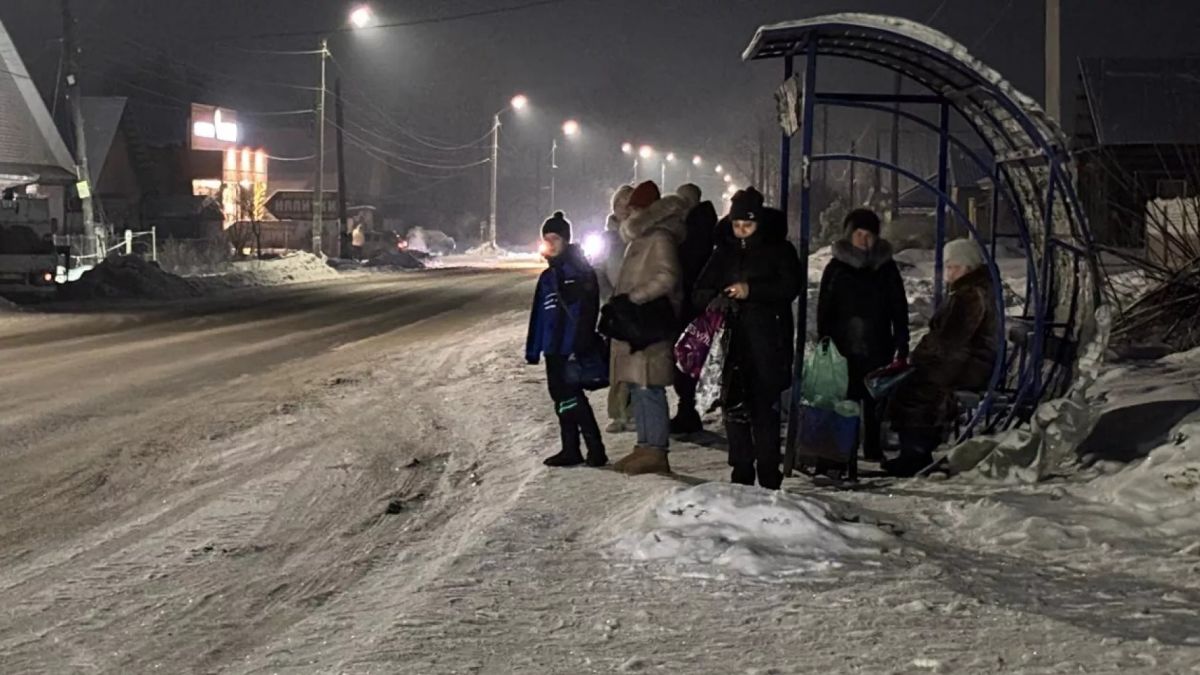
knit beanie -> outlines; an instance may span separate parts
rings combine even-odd
[[[758,222],[761,218],[765,200],[762,194],[753,187],[749,187],[735,193],[731,200],[731,206],[728,218],[732,221],[751,221]]]
[[[657,185],[652,181],[645,181],[636,187],[630,197],[628,207],[641,210],[647,208],[661,198],[661,194]]]
[[[869,232],[878,237],[881,232],[881,223],[877,214],[870,209],[860,208],[854,210],[847,214],[844,221],[845,229],[847,233],[851,233],[857,230],[864,230]]]
[[[947,243],[942,251],[945,264],[961,266],[973,271],[983,266],[985,261],[980,246],[972,240],[966,239],[958,239]]]
[[[551,218],[545,221],[541,230],[543,238],[549,234],[556,234],[567,243],[571,243],[572,233],[572,225],[565,217],[563,211],[556,211]]]

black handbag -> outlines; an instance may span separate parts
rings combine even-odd
[[[615,297],[601,309],[599,331],[608,338],[622,341],[630,345],[631,352],[641,351],[654,344],[665,341],[673,343],[678,336],[679,328],[673,305],[667,297],[663,296],[642,305],[635,304],[625,294]]]

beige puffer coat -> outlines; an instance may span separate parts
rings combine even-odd
[[[621,235],[628,245],[615,289],[615,295],[625,294],[636,304],[644,304],[664,296],[668,297],[678,315],[682,301],[681,270],[677,249],[686,236],[685,218],[688,210],[687,201],[675,195],[668,195],[621,224]],[[629,344],[614,340],[612,344],[611,380],[641,386],[669,386],[674,380],[673,343],[666,341],[652,345],[646,349],[631,354]]]

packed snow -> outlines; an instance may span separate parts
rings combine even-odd
[[[840,567],[844,559],[882,553],[892,538],[875,527],[848,522],[835,517],[827,505],[812,498],[717,482],[679,490],[669,495],[655,507],[647,529],[625,536],[616,547],[634,560],[652,562],[678,576],[723,579],[730,572],[764,579],[781,578]]]
[[[290,253],[282,257],[269,259],[240,261],[231,263],[228,271],[216,277],[219,283],[234,287],[251,287],[274,286],[293,283],[305,283],[330,280],[340,278],[339,272],[329,265],[325,257],[302,251]]]

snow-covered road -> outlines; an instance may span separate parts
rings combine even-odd
[[[0,325],[5,396],[0,407],[0,673],[408,673],[1200,673],[1200,548],[1088,499],[1087,488],[1062,481],[1031,487],[871,479],[862,491],[828,493],[791,478],[786,490],[814,502],[774,500],[709,487],[728,472],[718,434],[674,448],[675,477],[628,478],[607,470],[548,470],[539,463],[557,440],[541,370],[524,366],[520,357],[532,277],[526,272],[445,271],[426,276],[356,280],[251,294],[252,302],[220,300],[203,311],[75,317],[23,317]],[[753,537],[740,542],[728,514],[759,514]],[[777,559],[789,560],[791,574],[755,574],[754,559],[778,573]],[[620,456],[633,438],[609,436],[610,454]],[[796,541],[766,541],[783,527]]]

